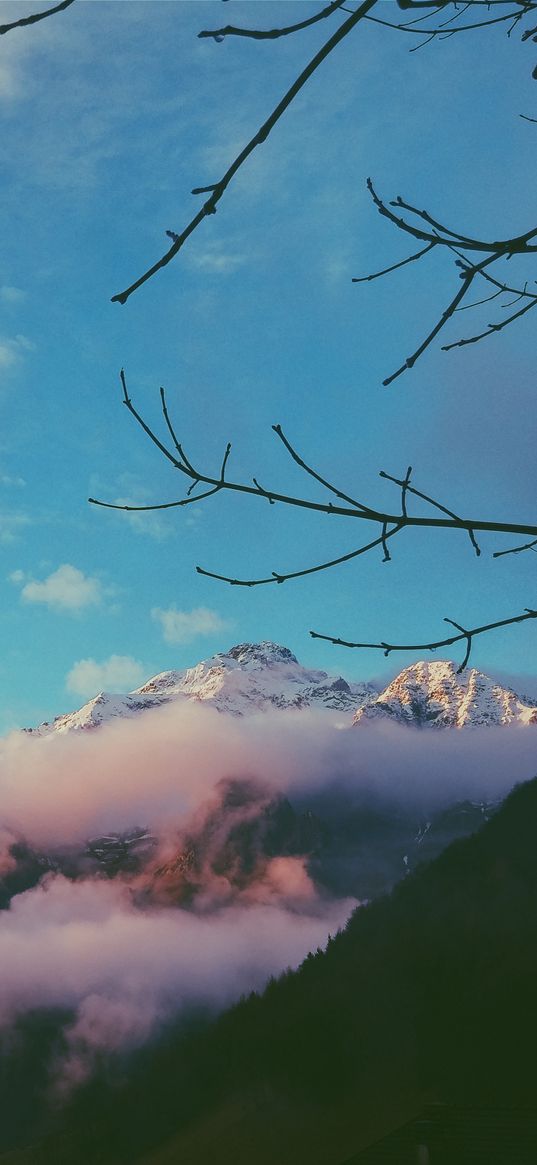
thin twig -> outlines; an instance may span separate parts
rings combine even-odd
[[[396,484],[401,487],[401,489],[405,488],[405,493],[409,492],[418,497],[455,520],[461,522],[459,516],[442,504],[428,495],[409,484],[409,480],[410,466],[407,474],[407,478],[403,479],[399,479],[383,471],[379,471],[379,476]],[[476,540],[473,529],[467,527],[467,531],[477,556],[480,556],[481,552]]]
[[[478,306],[491,302],[499,296],[504,293],[504,289],[502,287],[501,289],[491,293],[490,295],[469,304],[464,304],[456,309],[457,312],[469,310]]]
[[[486,272],[481,270],[478,272],[483,278],[500,289],[504,293],[513,294],[521,298],[525,298],[537,300],[537,293],[527,291],[527,282],[523,288],[516,288],[512,287],[508,284],[500,282],[490,275],[489,271]],[[534,285],[537,281],[533,281]]]
[[[519,546],[511,548],[510,549],[493,553],[492,557],[496,558],[512,554],[517,554],[529,550],[534,550],[537,546],[537,539],[534,540]]]
[[[404,22],[398,23],[387,21],[375,16],[366,16],[368,21],[399,31],[417,35],[422,35],[432,40],[436,38],[445,39],[446,35],[446,30],[444,26],[432,29],[428,28],[415,28],[415,22]],[[511,11],[501,16],[469,24],[462,24],[449,30],[449,35],[476,30],[510,20],[513,22],[508,34],[509,36],[512,29],[530,8],[522,11]],[[531,4],[531,8],[536,6]]]
[[[239,579],[215,573],[198,566],[195,568],[198,574],[228,583],[234,586],[252,587],[274,583],[281,583],[323,571],[352,560],[364,554],[381,545],[385,550],[386,556],[383,561],[388,561],[390,557],[385,545],[388,539],[394,536],[403,528],[401,522],[388,531],[383,525],[382,535],[358,549],[334,559],[315,566],[294,572],[285,573],[272,572],[270,577],[249,580]]]
[[[311,638],[328,641],[337,646],[343,646],[348,648],[371,649],[381,649],[386,657],[393,652],[408,651],[434,651],[442,647],[447,647],[464,639],[467,644],[466,654],[457,674],[461,673],[468,663],[473,640],[478,635],[503,627],[523,622],[527,620],[537,618],[537,611],[530,609],[526,609],[524,614],[470,629],[465,629],[450,619],[444,620],[460,629],[460,634],[433,642],[416,644],[393,644],[385,642],[373,643],[364,643],[347,641],[337,637],[310,631]]]
[[[161,258],[149,268],[126,289],[112,297],[112,302],[126,303],[131,294],[171,261],[180,250],[191,235],[206,217],[215,213],[218,204],[232,180],[254,150],[267,139],[273,128],[312,75],[328,56],[376,4],[379,0],[363,0],[362,4],[339,28],[316,54],[296,79],[261,127],[233,161],[221,179],[211,187],[198,188],[210,192],[210,196],[201,209],[182,232],[174,237],[173,244]]]
[[[357,501],[331,484],[308,464],[303,459],[294,448],[284,433],[280,425],[275,425],[271,427],[282,442],[292,458],[298,466],[336,496],[356,507],[372,518],[376,520],[378,516],[377,512]]]
[[[427,243],[424,248],[401,261],[394,264],[380,271],[361,277],[355,277],[350,280],[354,283],[360,283],[374,280],[390,273],[406,265],[419,259],[437,245],[437,239]]]
[[[47,10],[32,14],[28,16],[7,24],[0,25],[0,36],[16,28],[29,26],[42,20],[54,14],[66,9],[74,3],[74,0],[62,0],[62,2]]]
[[[457,622],[449,618],[445,618],[444,621],[455,627],[461,634],[461,637],[465,639],[467,643],[466,652],[462,662],[458,670],[458,674],[463,671],[467,664],[469,659],[472,647],[472,633],[463,627]]]
[[[202,500],[220,491],[220,485],[217,485],[203,493],[193,496],[189,496],[190,490],[188,492],[186,497],[170,502],[145,505],[135,505],[112,503],[90,497],[87,499],[90,504],[105,508],[127,512],[148,512],[180,508]],[[200,482],[194,482],[192,488]]]
[[[537,252],[537,246],[532,242],[537,236],[537,226],[515,237],[488,242],[458,233],[432,217],[428,211],[415,207],[399,196],[388,205],[379,197],[370,178],[367,178],[367,188],[380,214],[400,229],[427,244],[422,250],[409,258],[408,263],[417,260],[434,246],[444,246],[457,256],[456,264],[462,283],[427,336],[396,371],[383,380],[383,385],[388,386],[404,372],[412,368],[456,312],[496,299],[495,294],[467,305],[463,302],[476,276],[481,275],[500,291],[511,291],[517,298],[527,298],[530,302],[498,324],[490,324],[485,332],[444,346],[442,350],[446,351],[478,341],[493,333],[502,329],[524,315],[537,301],[537,295],[520,288],[511,288],[490,276],[486,269],[499,260],[510,258],[514,255],[531,254]],[[478,263],[474,263],[466,256],[467,251],[485,252],[486,256]],[[399,209],[419,219],[419,227],[399,214]],[[402,266],[404,262],[377,274],[385,274]]]
[[[472,283],[476,273],[476,268],[469,268],[465,274],[461,286],[442,314],[440,318],[426,337],[414,352],[404,362],[396,371],[382,381],[383,386],[388,386],[404,372],[413,367],[416,362],[426,350],[454,313],[458,305],[467,293]]]
[[[192,502],[221,491],[236,492],[315,512],[402,527],[458,529],[468,533],[478,531],[518,534],[532,538],[537,536],[537,526],[462,518],[408,484],[407,491],[421,497],[446,514],[447,518],[423,517],[388,513],[372,508],[367,508],[358,503],[347,506],[321,502],[264,489],[254,478],[254,485],[231,481],[221,475],[215,477],[196,469],[184,453],[181,445],[177,439],[167,411],[164,390],[160,389],[165,419],[180,459],[167,448],[134,406],[128,393],[125,372],[121,369],[120,376],[124,404],[144,433],[169,462],[194,484],[202,484],[210,487],[207,493],[187,500]],[[314,470],[298,455],[278,424],[272,428],[300,467],[328,490],[343,499],[349,496],[339,490]],[[141,512],[179,507],[186,504],[186,500],[142,506],[121,505],[89,498],[90,503],[111,509]],[[229,454],[226,449],[223,466],[225,468]],[[392,477],[400,485],[404,484]]]
[[[330,16],[338,9],[342,7],[344,0],[334,0],[329,5],[311,17],[294,25],[267,30],[247,29],[230,25],[214,30],[204,30],[198,33],[198,39],[211,38],[219,42],[227,36],[236,36],[259,40],[272,40],[289,35],[306,28]]]
[[[404,210],[415,215],[432,227],[436,231],[449,235],[467,250],[493,251],[499,254],[532,253],[537,250],[537,247],[527,247],[529,240],[537,235],[537,228],[533,227],[526,232],[512,238],[488,242],[464,235],[445,226],[433,218],[427,211],[418,209],[399,196],[389,205],[399,207]],[[400,220],[393,216],[393,220],[400,224]],[[447,244],[448,240],[439,240]]]
[[[478,342],[502,330],[511,323],[520,318],[533,308],[537,306],[537,297],[530,302],[525,304],[523,308],[513,314],[501,322],[493,324],[488,324],[486,330],[480,333],[443,346],[441,351],[447,351]]]

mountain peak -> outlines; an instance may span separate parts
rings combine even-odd
[[[275,664],[286,663],[298,664],[298,660],[288,648],[269,641],[263,641],[259,643],[242,643],[235,646],[225,653],[225,657],[230,657],[243,666],[249,664],[268,666]]]
[[[467,668],[459,673],[454,662],[447,660],[419,661],[400,672],[374,701],[358,710],[354,719],[354,724],[383,715],[397,722],[423,726],[464,728],[487,724],[536,723],[537,717],[535,709],[526,705],[512,690],[502,687],[491,678],[473,668]]]
[[[419,728],[459,728],[516,723],[537,725],[537,701],[527,700],[475,669],[469,668],[459,674],[454,662],[446,660],[419,661],[405,668],[381,692],[372,684],[329,675],[325,671],[303,667],[287,647],[265,640],[255,643],[240,643],[185,670],[164,672],[154,676],[138,689],[124,695],[101,692],[79,710],[56,718],[53,723],[29,730],[41,735],[96,728],[113,720],[132,717],[163,704],[180,706],[186,699],[203,703],[219,712],[240,716],[273,710],[302,710],[308,708],[336,712],[356,725],[378,718]]]

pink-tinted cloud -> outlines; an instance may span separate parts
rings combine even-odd
[[[301,896],[302,913],[278,903],[275,892],[270,902],[235,905],[200,915],[180,909],[140,909],[126,887],[116,881],[94,879],[72,882],[59,875],[49,875],[39,886],[13,898],[10,908],[0,914],[0,948],[2,968],[1,1025],[9,1025],[18,1015],[37,1007],[67,1007],[75,1010],[75,1019],[65,1029],[66,1055],[56,1070],[60,1089],[85,1079],[97,1051],[129,1049],[143,1042],[158,1026],[195,1002],[220,1007],[246,991],[262,986],[268,976],[288,966],[297,966],[309,950],[325,942],[327,933],[343,925],[354,904],[350,899],[333,902],[304,901],[302,880],[290,867],[276,872],[276,879]]]
[[[379,722],[342,730],[339,715],[310,711],[267,714],[238,719],[187,701],[93,730],[43,737],[14,733],[0,743],[0,860],[9,874],[12,837],[22,835],[43,851],[81,844],[91,834],[146,824],[161,840],[153,864],[172,858],[189,833],[202,831],[204,842],[196,889],[188,910],[178,905],[183,899],[151,890],[150,869],[132,879],[91,876],[72,881],[60,875],[47,875],[41,884],[14,897],[9,908],[0,913],[1,1025],[36,1007],[68,1007],[75,1016],[64,1031],[65,1054],[53,1068],[59,1095],[89,1074],[101,1050],[127,1049],[144,1041],[166,1021],[196,1001],[220,1007],[289,965],[293,966],[345,921],[354,901],[319,896],[299,855],[269,857],[261,845],[253,854],[250,873],[215,860],[238,825],[247,825],[280,793],[300,801],[314,794],[343,788],[350,799],[370,797],[398,804],[433,807],[465,797],[498,797],[537,771],[537,733],[533,728],[507,727],[461,731],[415,730]],[[226,820],[219,814],[224,790],[241,779],[252,797],[229,802]]]
[[[205,802],[220,779],[254,776],[273,790],[291,795],[324,788],[339,780],[353,793],[369,792],[398,802],[436,805],[464,796],[501,796],[516,782],[532,777],[537,769],[537,733],[533,727],[491,727],[469,731],[415,730],[382,722],[345,729],[338,728],[338,715],[311,711],[267,714],[242,719],[226,717],[203,705],[187,702],[144,712],[138,719],[118,720],[98,729],[42,738],[15,732],[0,742],[0,825],[21,833],[43,847],[77,843],[96,832],[129,827],[137,823],[161,830],[166,824],[185,822]]]

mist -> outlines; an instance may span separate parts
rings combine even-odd
[[[197,1005],[217,1010],[301,960],[345,923],[357,900],[314,883],[303,853],[269,853],[256,839],[256,825],[283,796],[299,809],[319,802],[401,807],[421,814],[465,798],[494,801],[537,772],[537,734],[530,725],[456,730],[415,729],[379,721],[343,727],[340,714],[313,710],[266,713],[240,720],[187,701],[89,731],[44,737],[15,732],[0,742],[0,878],[11,875],[17,840],[23,839],[44,856],[86,845],[87,838],[103,832],[146,826],[155,837],[155,849],[141,873],[109,873],[80,866],[72,877],[48,870],[33,887],[14,893],[8,908],[0,912],[0,957],[3,978],[0,1024],[7,1031],[25,1014],[38,1008],[69,1010],[61,1037],[62,1052],[49,1067],[51,1088],[60,1099],[88,1077],[100,1053],[130,1050],[159,1034],[165,1024]],[[194,837],[203,838],[202,855],[183,895],[185,876],[162,874]],[[248,862],[241,868],[228,841],[238,829],[248,836]],[[243,791],[234,801],[229,789]]]
[[[537,770],[537,735],[533,727],[509,726],[453,730],[418,729],[380,722],[342,728],[339,714],[312,710],[266,713],[244,719],[227,717],[208,707],[186,703],[144,712],[138,719],[113,722],[96,730],[44,737],[14,732],[0,743],[0,827],[44,847],[75,844],[100,831],[126,829],[138,823],[160,831],[174,821],[180,827],[209,797],[220,779],[255,777],[276,793],[299,797],[338,785],[352,796],[373,798],[427,809],[464,797],[495,799],[504,795],[517,782],[531,778]]]
[[[350,900],[302,905],[302,912],[280,904],[244,903],[200,915],[180,909],[140,909],[124,884],[96,878],[72,882],[60,875],[48,875],[39,886],[14,897],[9,909],[0,913],[0,946],[2,969],[1,1025],[5,1028],[34,1008],[69,1008],[75,1014],[64,1030],[64,1054],[54,1066],[54,1084],[63,1091],[87,1078],[97,1052],[127,1051],[142,1043],[164,1023],[195,1004],[217,1009],[246,992],[263,986],[269,976],[298,963],[345,922],[355,903]]]

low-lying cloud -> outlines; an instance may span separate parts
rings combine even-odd
[[[266,713],[238,719],[187,699],[91,730],[45,736],[13,733],[0,742],[0,877],[13,877],[13,841],[22,838],[42,856],[83,847],[88,837],[142,825],[158,839],[141,872],[109,874],[84,864],[70,877],[48,871],[37,885],[16,894],[0,916],[0,963],[2,967],[1,1023],[7,1025],[34,1008],[68,1008],[72,1016],[63,1031],[64,1055],[51,1067],[59,1096],[86,1078],[101,1051],[127,1050],[150,1038],[172,1017],[196,1003],[219,1008],[287,966],[294,966],[344,923],[356,901],[314,885],[304,855],[296,849],[271,850],[265,831],[272,807],[284,795],[301,810],[316,799],[346,798],[349,804],[415,808],[418,814],[465,798],[494,800],[537,771],[537,732],[530,725],[462,730],[413,729],[379,721],[342,729],[340,714],[313,710]],[[198,851],[189,874],[167,877],[166,862],[179,869],[190,837]]]
[[[91,1069],[96,1052],[130,1049],[143,1042],[160,1025],[193,1004],[219,1008],[246,991],[261,987],[269,975],[289,966],[296,966],[313,947],[325,942],[327,933],[343,925],[354,903],[348,899],[327,903],[309,912],[298,913],[282,905],[254,904],[200,915],[180,909],[139,909],[124,884],[97,878],[75,882],[51,874],[39,886],[14,898],[9,910],[0,913],[0,950],[2,954],[2,989],[0,1023],[9,1025],[20,1015],[36,1007],[73,1009],[74,1017],[65,1030],[66,1053],[56,1071],[58,1085],[62,1091],[82,1081]]]
[[[99,728],[43,737],[15,732],[0,741],[0,823],[44,846],[75,843],[98,831],[129,828],[138,822],[156,829],[171,821],[184,822],[208,797],[221,779],[255,777],[275,791],[293,797],[341,784],[353,797],[368,796],[398,804],[433,808],[462,797],[500,798],[518,781],[533,777],[537,769],[537,732],[534,727],[506,726],[462,730],[420,730],[379,722],[341,729],[339,714],[312,710],[267,713],[241,718],[226,716],[199,702],[183,701],[140,713],[135,719],[117,720]]]

